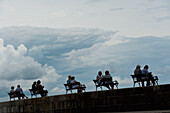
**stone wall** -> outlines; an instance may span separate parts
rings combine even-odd
[[[143,87],[130,88],[120,89],[116,89],[112,91],[109,90],[105,91],[99,91],[89,92],[77,94],[69,94],[52,96],[40,98],[35,98],[23,100],[10,101],[6,102],[1,102],[0,105],[0,113],[88,113],[109,112],[119,112],[128,111],[159,110],[166,110],[170,109],[170,84],[166,84],[168,85],[161,85],[153,87],[147,87],[141,88]]]

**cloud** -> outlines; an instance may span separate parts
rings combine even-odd
[[[4,44],[4,40],[2,39],[0,39],[0,58],[1,56],[0,65],[0,69],[1,67],[0,74],[1,79],[0,82],[5,85],[1,85],[0,88],[2,92],[1,96],[5,96],[6,94],[6,92],[8,92],[11,86],[15,86],[15,87],[19,84],[22,86],[23,90],[27,92],[28,95],[28,88],[32,88],[31,87],[32,82],[37,80],[40,79],[45,86],[46,89],[47,87],[50,93],[52,88],[56,86],[50,85],[51,83],[53,84],[57,82],[57,78],[58,79],[62,76],[58,74],[57,74],[55,69],[53,66],[49,66],[46,64],[43,66],[39,63],[34,60],[35,59],[29,56],[25,56],[26,52],[27,54],[27,49],[23,44],[19,45],[17,49],[15,49],[13,45],[9,45],[9,43],[5,48]]]
[[[19,45],[17,50],[14,49],[14,46],[10,45],[8,45],[5,47],[3,47],[3,40],[1,39],[0,43],[1,51],[0,56],[2,59],[0,61],[0,66],[1,70],[0,71],[1,75],[1,79],[10,80],[28,79],[35,79],[45,75],[46,74],[44,70],[38,62],[35,62],[33,58],[24,56],[24,55],[27,51],[27,49],[22,43],[20,46]]]
[[[56,11],[51,13],[52,16],[57,17],[65,17],[66,15],[65,11],[63,10],[59,11]]]
[[[146,64],[150,65],[150,70],[155,75],[161,76],[160,83],[169,83],[167,82],[169,72],[168,70],[170,65],[169,62],[170,53],[169,48],[170,38],[166,36],[166,37],[147,36],[143,37],[120,37],[115,35],[116,31],[110,31],[99,29],[78,28],[62,29],[39,28],[33,27],[9,27],[7,28],[0,29],[1,33],[0,36],[4,39],[0,41],[1,53],[0,55],[7,59],[5,64],[11,67],[17,62],[18,65],[16,66],[17,74],[13,75],[14,76],[10,75],[14,69],[10,68],[10,73],[7,77],[3,78],[8,84],[8,88],[13,84],[22,83],[26,80],[28,85],[22,84],[25,90],[29,88],[34,80],[40,79],[50,93],[50,95],[62,94],[65,93],[63,85],[66,81],[66,79],[69,74],[74,75],[76,79],[87,86],[87,91],[91,91],[95,90],[94,84],[92,80],[96,78],[96,75],[99,70],[104,73],[106,69],[109,70],[114,79],[118,80],[119,84],[119,88],[132,87],[131,75],[137,64],[144,66]],[[23,76],[30,72],[27,70],[32,70],[34,76]],[[10,81],[11,76],[15,78],[17,77],[21,80],[16,79],[15,82]],[[4,66],[1,64],[2,69],[5,70],[2,66]],[[2,49],[5,53],[2,54]],[[24,75],[20,74],[22,71]],[[37,74],[38,72],[43,74]],[[35,73],[35,68],[37,72]]]
[[[113,8],[109,10],[113,11],[119,11],[124,9],[122,8]]]
[[[102,2],[106,2],[108,0],[90,0],[86,3],[97,3]]]

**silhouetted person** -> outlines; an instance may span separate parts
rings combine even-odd
[[[142,70],[139,68],[142,66],[138,65],[137,65],[135,70],[134,71],[134,75],[136,75],[138,81],[142,81],[142,85],[144,88],[144,80],[148,78],[146,77],[142,77]]]
[[[37,82],[37,93],[41,94],[41,97],[43,97],[47,95],[48,91],[43,89],[45,87],[41,85],[41,81],[39,79]]]
[[[109,89],[111,89],[112,88],[113,90],[114,85],[107,85],[110,83],[112,83],[112,77],[109,72],[107,69],[105,72],[105,74],[100,81],[101,81],[102,84],[102,81],[106,88],[107,87]],[[108,79],[109,79],[109,80],[108,81]],[[111,88],[110,87],[111,86]]]
[[[25,96],[27,98],[28,98],[23,92],[22,88],[20,88],[20,85],[18,85],[16,90],[14,91],[17,93],[19,101],[21,96],[23,100]]]
[[[71,81],[71,77],[72,78],[70,74],[68,77],[67,83],[68,85]]]
[[[96,75],[96,80],[98,80],[98,84],[101,84],[100,80],[101,80],[103,76],[101,71],[99,71],[97,77]]]
[[[148,71],[149,67],[148,65],[145,65],[143,71],[142,69],[142,74],[145,74],[148,78],[147,82],[147,86],[151,85],[150,84],[150,79],[152,81],[153,85],[155,85],[154,78],[152,75],[152,74],[153,73]]]
[[[32,85],[32,90],[34,94],[37,92],[37,85],[36,87],[37,83],[35,80]]]

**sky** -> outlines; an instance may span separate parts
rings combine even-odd
[[[30,96],[28,89],[31,88],[31,85],[34,81],[41,80],[46,89],[49,91],[49,95],[54,95],[65,94],[65,90],[63,85],[66,81],[68,75],[72,75],[76,77],[76,79],[87,86],[87,91],[95,91],[93,80],[101,69],[104,75],[105,70],[109,70],[114,79],[119,81],[119,88],[123,88],[132,87],[132,80],[130,76],[137,65],[140,64],[142,67],[147,64],[150,66],[149,70],[159,77],[159,84],[169,84],[170,62],[170,43],[170,1],[168,0],[70,0],[0,0],[0,74],[1,80],[0,91],[0,101],[8,101],[8,97],[7,93],[12,85],[16,86],[20,84],[27,96]]]

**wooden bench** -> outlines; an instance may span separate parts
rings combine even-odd
[[[38,93],[35,92],[35,94],[32,89],[29,89],[29,90],[31,94],[31,98],[34,96],[37,98]]]
[[[110,85],[114,87],[115,85],[118,90],[118,84],[119,84],[117,80],[113,81],[112,80],[112,78],[108,78],[110,79],[105,79],[100,82],[104,82],[101,84],[100,83],[99,85],[98,80],[93,80],[93,83],[94,81],[96,88],[96,92],[97,90],[97,88],[100,87],[102,91],[102,86],[105,86],[105,84],[106,86],[105,81],[110,81],[112,82],[107,83],[107,85]]]
[[[129,75],[132,77],[133,83],[134,88],[135,86],[135,84],[138,83],[140,85],[138,86],[142,86],[140,84],[140,82],[144,81],[148,81],[148,79],[141,79],[142,77],[146,77],[146,75],[144,74],[140,74],[142,75]],[[154,78],[155,85],[158,85],[158,79],[159,81],[158,76],[153,76]],[[153,85],[153,84],[152,83],[152,85]]]
[[[31,99],[34,95],[37,99],[37,95],[40,94],[41,96],[41,93],[39,93],[36,91],[35,90],[35,94],[32,89],[29,89],[29,90],[31,94]],[[48,95],[48,90],[47,93]],[[45,91],[46,91],[46,90],[45,89]]]
[[[18,98],[18,94],[16,93],[8,93],[8,94],[10,98],[11,101],[12,97],[15,101],[15,98]]]
[[[85,93],[86,86],[85,85],[81,85],[80,82],[78,82],[74,83],[64,84],[66,91],[66,95],[69,90],[72,94],[72,90],[76,90],[75,89],[84,91]],[[73,88],[76,84],[78,86],[74,88]]]

